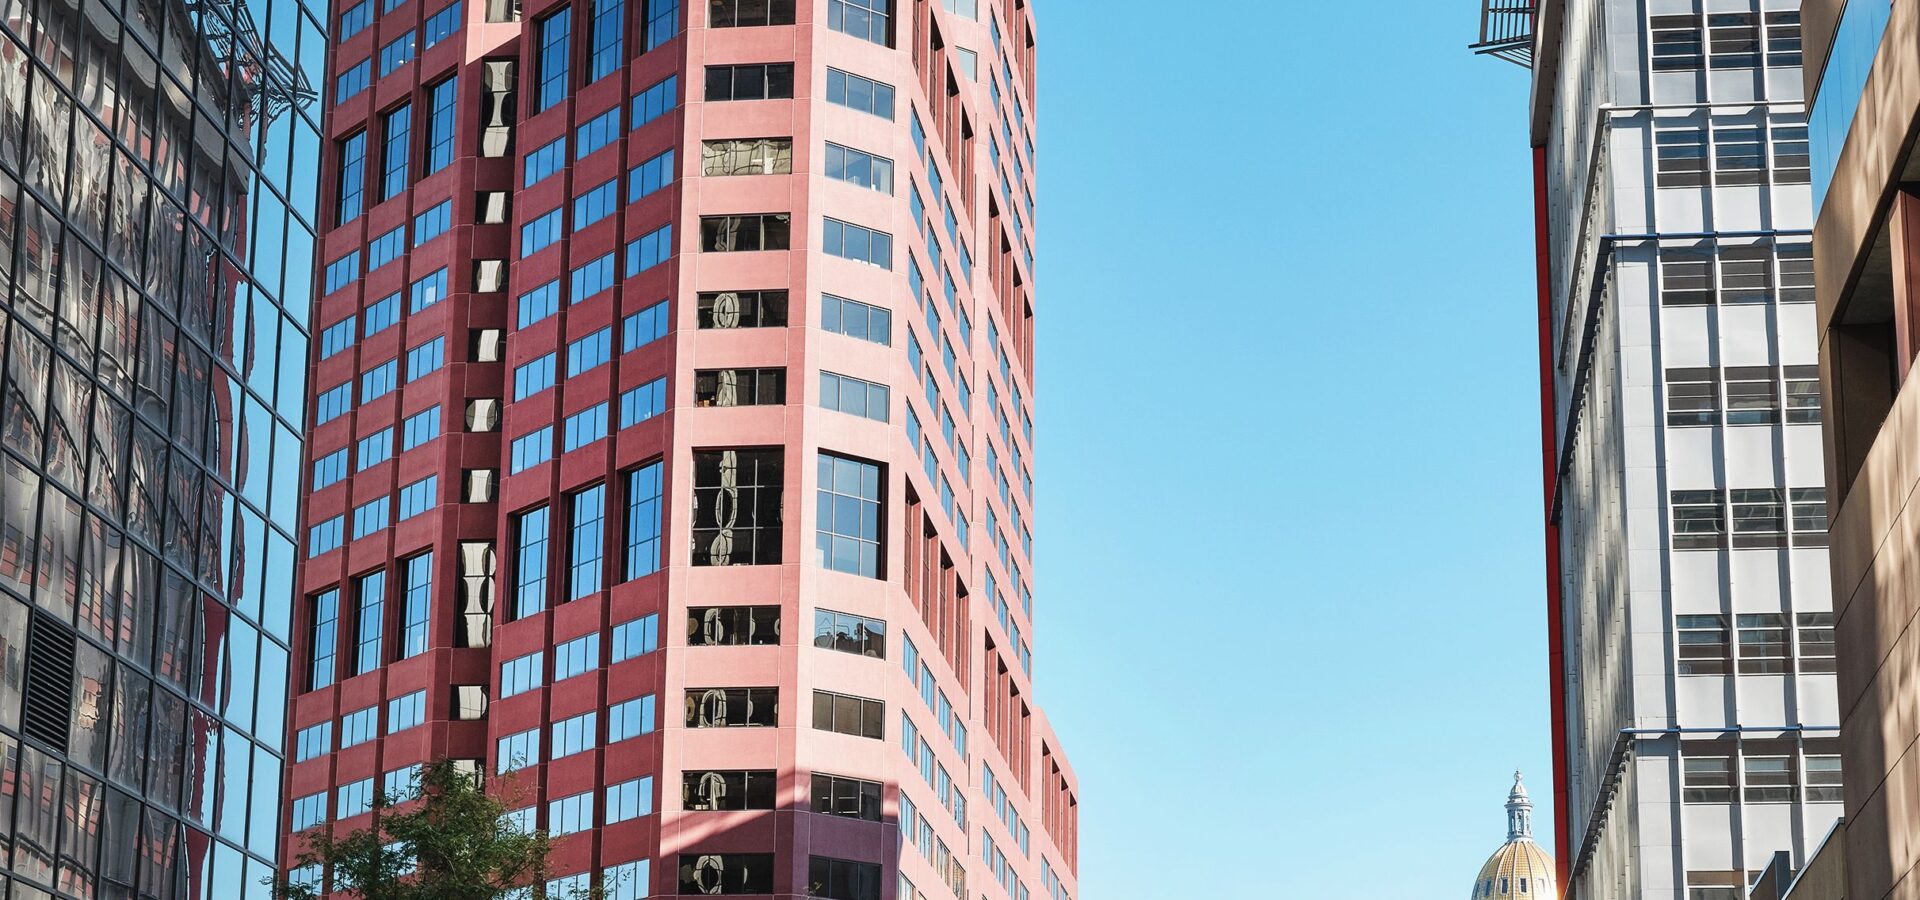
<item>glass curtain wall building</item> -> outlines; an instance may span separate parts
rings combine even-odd
[[[1802,864],[1840,813],[1838,719],[1812,265],[1809,154],[1798,4],[1792,0],[1548,0],[1525,9],[1489,2],[1487,35],[1521,35],[1489,49],[1530,65],[1534,79],[1529,124],[1535,154],[1546,537],[1554,694],[1556,834],[1561,881],[1571,898],[1739,899],[1780,849]]]
[[[557,835],[553,891],[597,884],[612,898],[682,894],[1063,900],[1076,894],[1078,781],[1033,697],[1035,23],[1028,0],[368,0],[336,10],[329,64],[305,541],[296,624],[287,856],[316,828],[366,826],[376,790],[404,798],[420,763],[458,759],[516,804],[515,823]]]
[[[19,0],[0,3],[0,785],[0,891],[13,898],[262,898],[279,859],[284,737],[314,235],[320,143],[312,83],[321,76],[324,12],[292,0],[246,4]]]

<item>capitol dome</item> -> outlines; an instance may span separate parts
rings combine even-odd
[[[1508,839],[1485,863],[1472,887],[1471,900],[1556,900],[1553,859],[1532,840],[1531,805],[1520,774],[1516,771],[1514,785],[1506,804],[1508,816]]]

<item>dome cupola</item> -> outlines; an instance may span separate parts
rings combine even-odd
[[[1507,841],[1486,861],[1472,887],[1471,900],[1557,900],[1553,860],[1532,838],[1532,805],[1523,783],[1521,774],[1517,771],[1506,805],[1508,828]]]

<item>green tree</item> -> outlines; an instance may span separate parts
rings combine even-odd
[[[476,777],[460,771],[450,759],[425,764],[416,787],[418,802],[412,797],[375,797],[373,826],[340,836],[329,827],[307,838],[294,866],[328,874],[332,893],[358,896],[362,900],[496,900],[520,888],[543,888],[552,841],[544,832],[523,832],[507,821],[508,803],[484,791]],[[273,884],[277,900],[319,900],[323,889],[313,879],[294,878],[291,873]]]

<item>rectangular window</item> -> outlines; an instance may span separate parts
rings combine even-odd
[[[410,131],[411,105],[403,105],[383,115],[383,171],[381,185],[380,200],[392,199],[406,188],[408,183],[408,166],[411,155]]]
[[[314,557],[340,547],[343,539],[344,516],[336,516],[309,527],[309,556]]]
[[[1729,425],[1773,424],[1778,422],[1779,401],[1775,370],[1766,366],[1749,367],[1728,367],[1722,370],[1726,381],[1726,420]]]
[[[606,790],[604,821],[608,825],[652,814],[653,777],[646,776],[610,785]]]
[[[1787,756],[1750,756],[1744,757],[1744,796],[1747,803],[1786,803],[1794,801],[1795,785],[1792,758]]]
[[[777,405],[785,403],[785,370],[780,368],[696,370],[696,406],[705,407],[726,407],[760,405]]]
[[[541,729],[536,728],[509,735],[498,740],[496,755],[496,774],[502,774],[535,765],[540,762],[541,743]]]
[[[1671,495],[1673,546],[1677,549],[1711,549],[1721,547],[1725,539],[1725,517],[1722,491],[1672,491]]]
[[[545,664],[545,651],[537,651],[507,661],[500,666],[501,676],[500,696],[502,699],[542,687]]]
[[[792,174],[793,149],[791,138],[709,139],[702,144],[702,175],[710,177],[751,176],[785,174]]]
[[[545,283],[522,294],[517,301],[517,320],[519,328],[526,328],[553,315],[558,311],[560,303],[560,284],[557,279]]]
[[[391,520],[389,498],[383,496],[353,509],[353,539],[357,540],[368,536],[388,526]]]
[[[409,291],[410,298],[409,307],[411,312],[419,312],[437,303],[447,295],[447,286],[448,270],[444,266],[410,284]]]
[[[437,475],[431,475],[426,478],[409,484],[400,489],[399,521],[405,521],[429,510],[437,504]]]
[[[710,0],[708,25],[713,28],[785,25],[795,24],[795,0]]]
[[[336,105],[349,100],[365,90],[370,85],[372,60],[364,60],[342,73],[336,80]]]
[[[790,216],[783,213],[704,217],[701,221],[701,245],[704,252],[720,252],[782,250],[790,249]]]
[[[776,606],[728,606],[724,607],[690,607],[688,611],[687,628],[689,646],[770,646],[779,644],[780,630],[780,608]]]
[[[425,720],[426,694],[423,689],[390,700],[387,705],[387,734],[392,734],[421,725]]]
[[[606,327],[570,343],[567,348],[567,377],[576,376],[608,362],[611,358],[612,338],[612,327]]]
[[[340,722],[340,746],[342,750],[374,740],[379,735],[377,730],[379,709],[377,705],[359,709],[343,715]]]
[[[623,580],[630,580],[658,572],[661,562],[663,478],[661,462],[655,461],[625,474],[626,505]]]
[[[352,383],[348,382],[334,387],[321,393],[315,400],[315,425],[324,424],[345,414],[352,409]]]
[[[1715,69],[1742,68],[1758,68],[1762,62],[1759,31],[1753,13],[1715,13],[1708,18],[1708,53],[1710,66]]]
[[[659,618],[656,613],[615,625],[612,632],[611,662],[615,664],[653,652],[658,649]]]
[[[882,577],[880,536],[883,525],[881,514],[883,473],[879,464],[821,452],[818,462],[819,495],[816,549],[818,563],[824,568],[872,578]]]
[[[1698,187],[1708,184],[1707,142],[1705,129],[1696,127],[1657,130],[1655,134],[1656,168],[1656,185],[1660,187]]]
[[[672,183],[674,175],[674,151],[669,150],[645,161],[629,170],[629,188],[627,202],[632,203],[652,194]]]
[[[404,602],[400,652],[402,659],[424,653],[428,646],[432,588],[432,553],[424,553],[404,560],[401,564],[404,582],[403,587]]]
[[[1703,35],[1700,19],[1697,15],[1665,15],[1651,17],[1652,41],[1652,64],[1655,71],[1698,70],[1704,66]]]
[[[533,112],[538,113],[554,106],[567,96],[570,58],[571,7],[564,7],[536,23],[538,45]]]
[[[605,487],[602,483],[572,495],[569,571],[569,599],[580,599],[596,592],[601,588],[604,535]]]
[[[769,63],[765,64],[706,66],[706,102],[718,102],[773,99],[793,99],[794,63]]]
[[[383,298],[367,308],[364,314],[364,334],[369,337],[396,325],[399,317],[399,294],[396,293]]]
[[[563,424],[563,452],[570,452],[605,437],[608,433],[608,422],[609,404],[601,403],[566,418]]]
[[[402,451],[410,450],[438,437],[441,431],[440,407],[435,406],[409,417],[402,422]]]
[[[829,67],[827,74],[827,100],[831,103],[893,121],[895,113],[895,91],[892,85]]]
[[[323,281],[323,294],[331,294],[358,280],[361,257],[359,251],[353,251],[328,264],[325,271]]]
[[[562,222],[563,208],[555,208],[522,225],[520,240],[522,257],[533,255],[558,241],[563,235]]]
[[[312,622],[307,649],[310,661],[307,683],[309,691],[329,686],[335,682],[336,656],[338,644],[339,589],[329,589],[309,599]]]
[[[1688,803],[1731,802],[1733,793],[1733,772],[1730,758],[1722,756],[1689,756],[1683,758],[1683,801]]]
[[[666,396],[666,378],[660,377],[625,392],[620,397],[620,428],[627,428],[664,413]]]
[[[461,3],[455,2],[436,12],[427,19],[423,27],[423,49],[429,49],[459,30],[461,23]],[[450,85],[454,82],[450,79],[445,84]],[[449,96],[452,88],[448,88]]]
[[[652,695],[647,695],[616,704],[608,710],[608,744],[651,733],[655,728],[656,698]]]
[[[366,157],[366,131],[361,131],[340,142],[339,147],[340,164],[338,184],[338,200],[336,224],[344,224],[359,216],[363,210]]]
[[[582,159],[602,148],[610,145],[619,137],[620,131],[621,108],[617,106],[596,116],[577,128],[575,134],[576,151],[575,158]]]
[[[404,802],[419,798],[420,780],[424,770],[423,764],[416,764],[388,771],[383,776],[383,794],[389,802]]]
[[[1730,650],[1726,617],[1721,615],[1681,615],[1676,617],[1676,632],[1678,648],[1677,675],[1724,675],[1728,673]]]
[[[669,224],[626,244],[626,275],[630,277],[652,268],[667,260],[672,249],[672,226]]]
[[[412,382],[441,368],[445,358],[445,343],[443,335],[411,349],[407,353],[407,381]]]
[[[890,20],[891,16],[891,0],[828,0],[828,25],[832,30],[882,46],[891,46]]]
[[[356,445],[356,454],[358,461],[355,471],[363,471],[391,458],[393,433],[391,428],[385,428],[360,439]]]
[[[777,772],[770,770],[689,770],[683,771],[683,809],[694,811],[772,810],[776,808],[777,790]]]
[[[872,265],[885,269],[891,269],[892,236],[884,232],[826,217],[824,221],[824,251],[831,255]]]
[[[882,659],[886,656],[886,625],[884,621],[819,608],[815,614],[814,645],[819,648]]]
[[[374,793],[373,778],[367,778],[340,786],[336,792],[336,818],[345,819],[371,812]]]
[[[1736,489],[1728,491],[1731,509],[1732,539],[1734,547],[1775,547],[1783,545],[1786,530],[1785,511],[1780,490],[1776,488]]]
[[[446,232],[451,224],[451,200],[446,200],[415,217],[414,224],[414,246],[420,246]]]
[[[557,354],[548,353],[516,368],[514,372],[514,400],[519,401],[551,388],[556,382]]]
[[[708,566],[778,564],[782,559],[781,548],[783,475],[783,449],[695,450],[692,566]]]
[[[598,716],[596,712],[590,712],[555,722],[550,727],[550,760],[556,760],[591,749],[597,744]]]
[[[340,15],[338,35],[334,39],[335,43],[344,42],[372,24],[373,17],[372,0],[362,0],[364,1],[346,10]]]
[[[368,271],[376,270],[393,261],[399,259],[406,248],[404,224],[375,237],[368,244]]]
[[[607,253],[571,271],[570,276],[570,304],[577,304],[591,298],[612,287],[614,274],[614,254]]]
[[[821,326],[824,330],[890,347],[891,325],[891,312],[887,309],[828,294],[821,294]]]
[[[827,177],[890,195],[893,191],[893,163],[891,159],[834,143],[828,142],[826,146]]]
[[[1821,393],[1817,366],[1785,366],[1784,370],[1785,382],[1785,421],[1790,424],[1817,424],[1821,422]]]
[[[778,689],[771,687],[754,688],[690,688],[686,690],[686,728],[754,727],[778,727]]]
[[[678,30],[678,11],[681,0],[646,0],[646,10],[644,26],[645,50],[649,52],[674,37]]]
[[[1844,799],[1842,791],[1841,757],[1836,755],[1810,755],[1805,756],[1805,801],[1810,802],[1840,802]]]
[[[574,199],[573,204],[573,231],[577,232],[611,215],[618,204],[618,178],[600,184]]]
[[[818,856],[809,856],[809,896],[837,900],[881,900],[882,870],[880,864]]]
[[[618,71],[624,61],[623,42],[625,27],[624,17],[625,7],[623,0],[594,0],[591,21],[591,37],[588,79],[590,83]]]
[[[769,853],[731,853],[690,853],[680,855],[678,893],[687,895],[716,894],[772,894],[776,855]]]
[[[1830,612],[1797,613],[1799,652],[1799,671],[1809,674],[1835,673],[1835,625],[1834,614]]]
[[[719,329],[769,327],[785,327],[788,323],[789,292],[783,290],[704,292],[698,295],[698,327],[702,329]]]
[[[540,507],[517,515],[514,520],[515,551],[514,562],[514,602],[515,618],[523,618],[543,611],[546,607],[547,583],[547,550],[549,511],[546,507]]]
[[[528,153],[524,164],[523,187],[530,187],[565,168],[567,139],[564,135]]]
[[[409,30],[398,38],[382,46],[379,55],[379,76],[384,77],[414,58],[415,40],[414,32]]]
[[[889,421],[889,390],[886,386],[822,370],[820,379],[821,407],[881,422]]]
[[[884,705],[883,701],[824,691],[814,690],[813,695],[813,727],[817,730],[873,739],[884,739]]]
[[[811,777],[812,810],[817,813],[878,822],[882,821],[883,809],[883,786],[875,782],[815,772]]]
[[[1740,674],[1783,674],[1790,671],[1787,618],[1781,613],[1738,614],[1739,670]]]
[[[632,98],[631,117],[631,128],[638,128],[655,120],[677,106],[677,76],[670,76],[662,81],[650,86]]]
[[[339,482],[346,477],[348,465],[348,449],[343,448],[316,460],[313,465],[312,485],[311,490],[318,491]]]
[[[356,622],[354,674],[365,674],[379,667],[383,661],[382,644],[385,623],[384,608],[386,575],[384,571],[375,571],[356,580]]]
[[[1666,419],[1668,426],[1695,426],[1720,424],[1719,391],[1715,368],[1670,368],[1665,371],[1668,400]]]
[[[631,352],[662,337],[667,333],[668,321],[668,302],[663,300],[623,319],[623,332],[622,353]]]
[[[1804,114],[1795,114],[1784,121],[1774,121],[1769,128],[1773,155],[1774,183],[1779,184],[1807,184],[1811,181],[1809,136]]]
[[[320,757],[332,752],[332,721],[327,721],[299,730],[296,734],[296,743],[295,762],[301,762]]]

